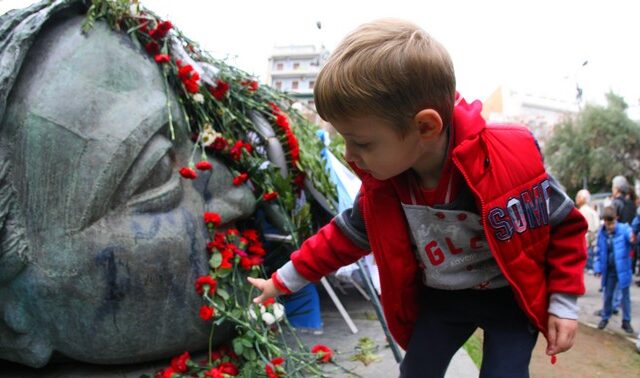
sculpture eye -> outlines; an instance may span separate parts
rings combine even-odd
[[[172,174],[172,166],[171,159],[168,153],[163,156],[149,172],[147,176],[133,194],[136,195],[157,187],[167,182],[170,178]]]
[[[164,137],[156,135],[147,144],[130,169],[121,191],[126,197],[126,205],[136,212],[155,212],[164,211],[174,208],[180,201],[183,193],[180,178],[174,168],[174,156],[171,142]]]

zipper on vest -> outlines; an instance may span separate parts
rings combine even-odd
[[[520,288],[514,285],[513,281],[509,274],[507,274],[504,268],[504,264],[501,259],[494,250],[498,250],[495,246],[495,240],[489,236],[487,226],[485,206],[486,206],[482,196],[480,196],[476,188],[471,185],[471,182],[465,170],[455,156],[452,156],[452,160],[464,178],[467,185],[480,201],[481,209],[480,208],[483,228],[483,231],[487,240],[490,244],[490,250],[493,257],[499,266],[502,273],[509,283],[512,289],[516,291],[519,299],[518,303],[522,303],[522,307],[529,319],[536,321],[536,325],[539,330],[546,330],[546,326],[539,324],[541,320],[536,317],[531,310],[528,303],[524,300],[524,296]],[[488,155],[485,155],[485,166],[489,165],[489,160]],[[484,146],[485,153],[487,152],[483,142],[480,144]]]

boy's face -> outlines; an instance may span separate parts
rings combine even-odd
[[[605,219],[604,222],[606,229],[608,233],[613,233],[615,230],[616,223],[616,219]]]
[[[424,148],[420,143],[419,133],[411,128],[403,138],[396,129],[389,121],[373,116],[366,116],[332,123],[335,129],[344,137],[346,144],[345,160],[356,164],[356,166],[370,174],[378,180],[385,180],[401,173],[414,166],[424,153]]]

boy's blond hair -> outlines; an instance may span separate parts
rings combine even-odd
[[[409,22],[395,19],[382,19],[362,25],[346,36],[330,57],[318,76],[314,90],[314,98],[319,115],[328,122],[373,115],[389,121],[402,133],[406,131],[410,121],[418,111],[427,108],[435,109],[441,117],[445,126],[450,125],[455,98],[455,76],[452,62],[445,48],[419,27]]]

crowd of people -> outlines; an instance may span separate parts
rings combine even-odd
[[[591,205],[590,194],[586,189],[580,190],[576,196],[576,205],[587,221],[588,225],[587,239],[588,255],[586,267],[587,271],[601,278],[601,290],[603,294],[603,307],[596,312],[601,318],[597,328],[602,329],[606,328],[612,315],[617,315],[622,309],[622,318],[621,327],[627,334],[633,334],[634,330],[631,324],[631,312],[630,287],[635,284],[640,287],[640,267],[638,263],[640,251],[640,209],[637,205],[638,199],[634,191],[624,176],[615,176],[612,181],[612,195],[604,204],[603,208],[600,212]],[[640,353],[640,332],[635,345]]]

